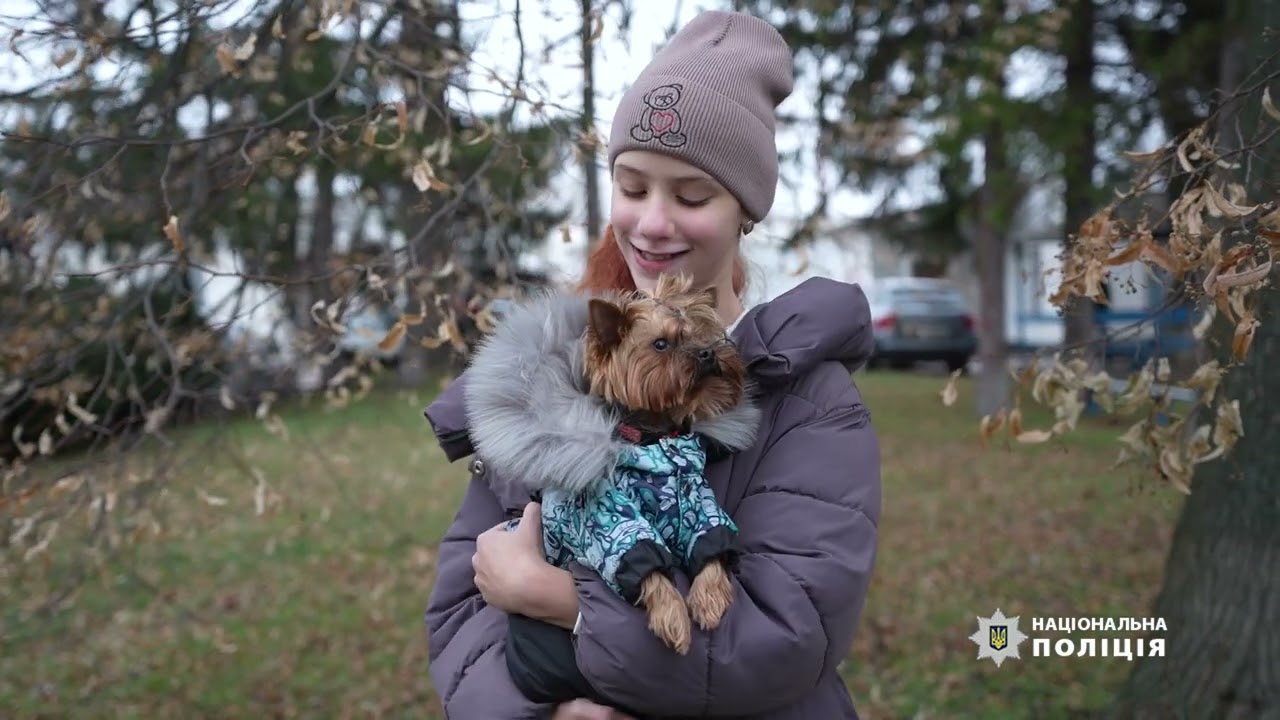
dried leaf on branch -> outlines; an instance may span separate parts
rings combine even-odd
[[[1079,297],[1106,304],[1104,289],[1118,270],[1142,269],[1145,282],[1160,283],[1172,307],[1177,302],[1193,313],[1185,331],[1191,342],[1206,342],[1216,355],[1200,362],[1196,368],[1175,372],[1171,356],[1157,353],[1127,375],[1115,378],[1078,358],[1064,359],[1062,351],[1034,358],[1016,377],[1015,391],[1054,411],[1056,423],[1048,430],[1024,430],[1018,395],[1007,418],[1009,437],[1020,442],[1042,442],[1075,429],[1088,402],[1104,413],[1137,418],[1118,439],[1121,447],[1117,463],[1141,462],[1179,492],[1190,492],[1195,466],[1228,456],[1244,432],[1237,398],[1225,396],[1228,376],[1241,363],[1249,361],[1259,329],[1280,319],[1260,316],[1260,291],[1269,290],[1275,266],[1275,248],[1280,246],[1280,199],[1268,195],[1250,197],[1245,170],[1235,151],[1223,150],[1207,122],[1160,148],[1124,154],[1137,166],[1137,183],[1083,222],[1061,258],[1060,284],[1048,300],[1060,310]],[[1163,217],[1123,212],[1125,207],[1138,205],[1159,174],[1175,169],[1188,175]],[[981,418],[978,432],[984,447],[1006,421],[1005,411]],[[1280,122],[1280,114],[1265,83],[1261,83],[1261,104],[1267,119]],[[1214,423],[1191,425],[1198,408],[1214,408]],[[1191,402],[1174,401],[1181,391],[1195,399]],[[951,387],[943,388],[944,407]]]

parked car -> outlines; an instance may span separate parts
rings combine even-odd
[[[873,367],[886,364],[893,368],[904,369],[919,361],[943,361],[951,371],[966,367],[978,348],[975,318],[962,294],[945,280],[927,278],[897,277],[877,280],[868,294],[874,330],[875,347],[871,363]]]

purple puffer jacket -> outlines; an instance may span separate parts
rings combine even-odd
[[[879,446],[867,410],[849,375],[870,356],[872,337],[867,301],[859,286],[816,277],[747,312],[732,334],[756,387],[756,440],[752,445],[707,466],[708,482],[739,528],[734,601],[721,626],[707,634],[695,626],[692,647],[685,657],[672,653],[648,630],[644,611],[621,600],[592,570],[574,567],[583,624],[576,642],[577,663],[584,677],[606,698],[653,718],[724,717],[797,720],[857,718],[853,703],[836,669],[851,647],[874,566],[881,501]],[[468,418],[466,386],[476,378],[471,369],[447,388],[425,412],[450,461],[474,454],[471,482],[456,517],[439,546],[437,578],[427,607],[430,671],[434,686],[451,720],[549,718],[553,708],[527,701],[512,683],[504,657],[508,625],[505,613],[486,605],[473,583],[474,538],[528,502],[527,484],[485,466],[486,452],[477,450],[476,422]],[[527,401],[555,405],[556,423],[529,424],[503,437],[518,437],[533,476],[547,463],[573,468],[589,461],[593,438],[607,438],[610,429],[593,426],[598,417],[566,402],[563,393],[572,383],[545,379],[569,364],[546,363],[547,338],[532,338],[508,368]],[[584,315],[541,327],[547,336],[577,333]],[[688,579],[678,575],[680,591],[688,593]],[[579,446],[560,446],[571,438],[583,438]]]

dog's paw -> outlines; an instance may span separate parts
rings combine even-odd
[[[692,627],[687,613],[682,604],[679,611],[671,611],[668,616],[662,617],[657,614],[651,615],[651,628],[660,639],[670,648],[679,655],[686,655],[690,649],[692,637]]]
[[[693,620],[704,630],[708,631],[717,628],[732,602],[733,588],[727,571],[722,563],[714,562],[705,566],[693,580],[688,599],[688,607]]]
[[[667,578],[655,573],[643,581],[642,600],[647,612],[651,631],[669,647],[681,655],[687,654],[691,645],[692,629],[688,611],[684,602],[675,587]]]

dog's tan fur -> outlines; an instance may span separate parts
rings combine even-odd
[[[634,413],[638,423],[658,431],[687,427],[693,422],[724,413],[738,404],[744,392],[745,365],[725,334],[724,327],[717,314],[715,289],[694,290],[688,277],[663,275],[652,293],[631,293],[590,300],[590,319],[585,335],[585,365],[591,392]],[[651,630],[677,653],[687,654],[691,640],[690,616],[706,631],[717,627],[733,598],[728,568],[719,560],[707,564],[694,578],[687,604],[669,579],[657,571],[642,580],[641,604],[647,609]],[[704,370],[713,358],[717,372],[708,374]]]

